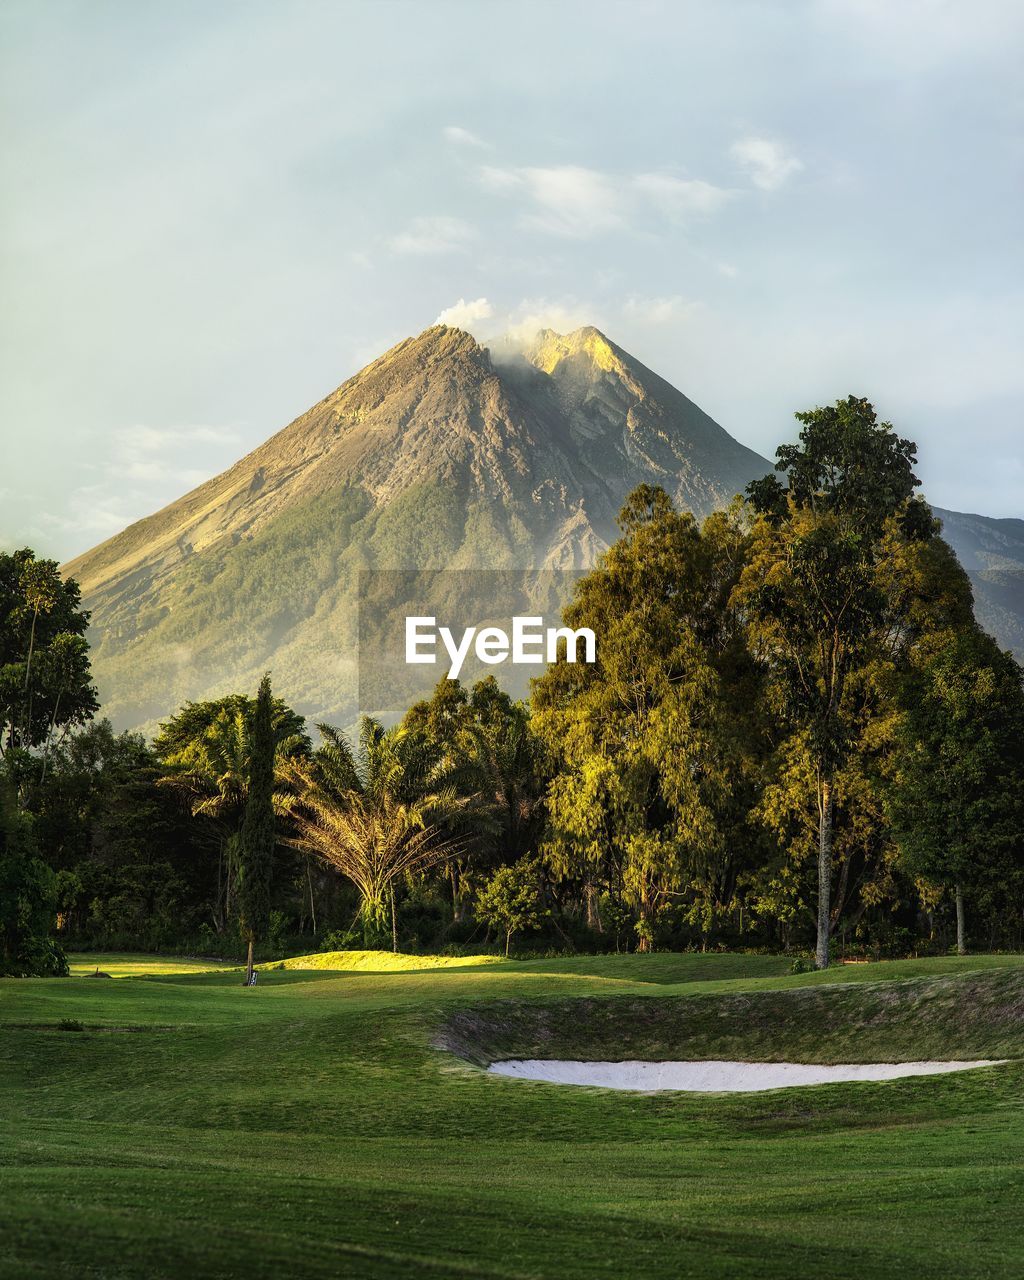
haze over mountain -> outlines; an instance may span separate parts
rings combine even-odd
[[[150,725],[186,701],[253,686],[268,667],[282,696],[310,717],[346,721],[355,711],[355,619],[357,574],[367,569],[587,569],[616,535],[615,518],[627,494],[640,482],[658,483],[699,516],[707,515],[772,465],[734,439],[690,400],[591,326],[563,335],[544,329],[524,348],[507,338],[482,347],[470,334],[440,324],[396,345],[227,471],[63,566],[79,582],[92,617],[93,664],[105,711],[118,726]],[[1008,646],[1024,639],[1017,567],[1024,562],[1024,523],[938,513],[967,567],[981,574],[981,614]]]

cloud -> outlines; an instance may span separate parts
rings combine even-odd
[[[589,324],[604,324],[603,311],[599,306],[572,298],[561,300],[538,297],[523,299],[504,315],[504,332],[515,341],[524,344],[532,340],[541,329],[551,329],[561,333],[567,333]]]
[[[624,200],[614,182],[605,173],[575,165],[548,167],[505,168],[486,166],[480,171],[484,187],[495,192],[522,191],[535,206],[535,210],[523,219],[524,226],[554,234],[574,238],[586,238],[622,227],[624,220]]]
[[[51,532],[72,534],[83,540],[103,540],[119,532],[147,512],[132,504],[133,494],[111,494],[107,483],[78,487],[69,494],[64,513],[42,512],[37,517],[40,526]]]
[[[679,321],[692,316],[701,310],[701,304],[695,301],[685,299],[679,295],[660,297],[650,297],[630,296],[623,305],[623,316],[627,320],[644,324],[656,325]]]
[[[730,200],[735,193],[699,179],[684,179],[661,173],[638,174],[632,181],[633,188],[656,208],[669,217],[708,216],[716,212]]]
[[[487,149],[490,145],[477,134],[461,126],[452,125],[445,127],[442,131],[442,136],[450,143],[457,146],[481,149]]]
[[[70,492],[63,512],[39,516],[40,523],[50,531],[73,536],[76,542],[89,544],[113,535],[134,521],[153,512],[202,483],[232,463],[244,447],[242,434],[235,426],[189,425],[158,427],[143,423],[111,431],[106,457],[87,468],[103,477],[96,482],[80,485]],[[182,465],[186,456],[193,465]]]
[[[180,486],[191,488],[203,482],[211,474],[207,469],[176,466],[185,446],[204,446],[239,447],[241,443],[240,433],[234,428],[203,425],[156,427],[141,424],[112,431],[111,469],[119,479],[161,483],[172,481]]]
[[[415,217],[407,228],[393,237],[390,242],[391,248],[399,253],[414,255],[431,255],[461,251],[475,235],[473,228],[462,219],[448,216]]]
[[[492,339],[491,350],[495,360],[510,357],[532,343],[541,330],[549,329],[564,335],[587,326],[594,326],[613,338],[617,335],[643,332],[646,339],[660,329],[669,334],[701,332],[707,317],[713,314],[703,302],[677,294],[645,295],[635,293],[626,296],[606,294],[602,297],[579,298],[575,296],[555,297],[545,296],[525,297],[507,309],[499,307],[492,310],[493,320],[484,336]],[[508,341],[498,343],[497,334]]]
[[[622,229],[632,217],[652,212],[674,220],[689,216],[708,216],[722,207],[735,194],[702,180],[681,178],[665,173],[618,175],[576,165],[546,167],[511,167],[483,166],[480,177],[484,187],[496,193],[521,193],[534,207],[521,219],[524,227],[570,238],[585,239]]]
[[[797,157],[780,141],[761,136],[749,136],[736,141],[730,148],[730,155],[754,186],[765,191],[773,191],[782,187],[789,178],[804,168],[803,162]]]
[[[494,313],[493,308],[486,298],[482,297],[468,302],[462,297],[456,303],[440,312],[435,323],[470,330],[478,322],[490,318]]]
[[[870,55],[873,70],[883,67],[904,79],[911,74],[933,71],[952,61],[962,73],[965,63],[998,55],[1012,58],[1024,28],[1024,14],[1018,0],[976,0],[969,5],[953,0],[850,0],[816,0],[810,10],[836,43],[847,46],[854,42]]]

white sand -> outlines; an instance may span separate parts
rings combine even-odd
[[[1006,1060],[946,1061],[827,1065],[726,1061],[645,1061],[599,1062],[553,1060],[510,1060],[491,1063],[489,1072],[506,1076],[557,1083],[640,1091],[670,1090],[704,1092],[748,1092],[795,1086],[851,1081],[878,1081],[910,1076],[938,1074],[994,1065]]]

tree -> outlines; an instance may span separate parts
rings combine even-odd
[[[635,910],[640,950],[651,949],[660,920],[675,906],[704,937],[734,890],[745,813],[749,754],[755,736],[751,715],[753,668],[727,604],[745,554],[746,535],[736,511],[712,517],[701,528],[691,514],[677,512],[664,491],[644,485],[632,494],[619,519],[624,536],[608,550],[596,569],[580,581],[564,617],[569,627],[591,626],[599,637],[595,665],[556,663],[534,684],[533,705],[536,725],[556,769],[547,794],[548,825],[542,850],[556,879],[578,883],[593,926],[600,889],[625,898]]]
[[[38,856],[30,815],[20,810],[12,787],[5,779],[0,788],[0,975],[27,976],[63,976],[69,971],[63,952],[50,938],[56,903],[56,884],[53,872]]]
[[[882,538],[874,578],[885,607],[885,625],[847,680],[848,737],[842,763],[833,777],[832,878],[830,889],[830,935],[871,937],[878,946],[899,927],[896,920],[916,916],[917,898],[902,871],[883,802],[892,767],[893,739],[906,670],[937,633],[973,624],[971,584],[948,545],[937,535],[922,541],[906,538],[896,523]],[[779,677],[773,673],[767,682],[774,739],[754,813],[776,845],[753,875],[747,896],[754,911],[777,928],[788,945],[806,918],[817,919],[817,863],[820,835],[816,766],[809,726],[796,723]]]
[[[240,929],[247,946],[247,985],[253,980],[254,944],[265,936],[270,915],[270,893],[276,837],[275,832],[274,793],[276,739],[273,716],[273,701],[269,674],[264,676],[260,683],[254,709],[247,725],[248,749],[247,791],[242,821],[237,840],[238,856],[237,878]]]
[[[870,403],[852,396],[833,405],[795,415],[803,424],[799,444],[778,448],[776,470],[785,474],[786,485],[770,475],[747,486],[751,506],[759,513],[750,556],[734,595],[734,604],[746,618],[751,649],[769,677],[775,712],[804,743],[814,776],[818,817],[817,966],[828,967],[836,778],[848,754],[856,718],[855,675],[881,648],[905,642],[905,635],[886,592],[881,567],[888,542],[931,538],[936,527],[925,504],[911,500],[918,481],[913,472],[915,445],[897,436],[889,423],[880,423]]]
[[[398,951],[396,888],[405,877],[423,874],[458,855],[464,845],[445,834],[444,824],[466,804],[452,781],[451,767],[430,737],[400,726],[387,730],[377,721],[365,716],[361,722],[359,759],[343,735],[327,724],[318,725],[323,741],[310,760],[293,760],[286,770],[293,794],[286,804],[294,829],[288,842],[339,870],[359,890],[365,938],[377,942],[390,914],[392,950]]]
[[[440,680],[430,699],[414,704],[402,719],[402,728],[427,737],[448,772],[449,781],[465,802],[449,819],[450,834],[464,841],[465,854],[446,863],[452,883],[453,909],[457,920],[467,895],[467,884],[498,865],[516,860],[535,848],[542,822],[545,783],[541,744],[531,726],[528,707],[512,700],[491,675],[479,681],[468,692],[458,680]]]
[[[255,701],[246,695],[236,693],[207,701],[186,703],[174,716],[162,723],[153,741],[153,748],[158,757],[168,764],[186,768],[194,763],[201,767],[206,765],[206,746],[210,733],[216,726],[227,724],[237,725],[245,723],[255,710]],[[303,717],[280,698],[274,697],[272,701],[272,719],[278,754],[295,754],[309,751],[311,746]]]
[[[514,701],[501,689],[492,675],[474,684],[469,697],[471,756],[477,772],[477,785],[473,788],[488,812],[496,817],[496,829],[490,841],[493,855],[512,860],[522,857],[534,847],[539,831],[545,780],[541,745],[531,727],[528,706]]]
[[[54,738],[89,720],[98,708],[97,694],[91,682],[87,644],[84,638],[90,615],[80,608],[80,590],[74,579],[62,580],[56,561],[38,559],[28,548],[10,553],[0,553],[0,757],[13,751],[43,747],[42,773]]]
[[[70,734],[51,751],[48,773],[27,790],[27,803],[33,814],[37,842],[48,864],[56,870],[65,890],[58,904],[59,929],[114,946],[132,945],[154,949],[186,938],[214,901],[215,889],[210,865],[208,832],[181,812],[174,795],[158,784],[162,769],[141,734],[114,733],[108,720],[98,720]],[[66,891],[72,883],[78,886],[74,895]]]
[[[1024,773],[1024,696],[1021,667],[978,628],[938,635],[907,676],[903,691],[904,708],[896,735],[896,761],[887,806],[904,867],[916,877],[951,892],[955,901],[957,952],[966,954],[964,892],[979,888],[986,879],[1004,882],[1014,869],[1019,873],[1024,855],[1024,801],[1019,784]]]
[[[29,638],[25,667],[24,695],[25,699],[25,718],[23,728],[24,740],[29,741],[32,696],[31,673],[37,626],[41,611],[48,614],[56,605],[60,597],[60,579],[52,562],[39,561],[32,559],[23,564],[20,576],[20,584],[25,603],[25,608],[30,617]]]
[[[505,935],[505,956],[509,956],[511,939],[514,933],[539,927],[548,912],[544,907],[542,882],[538,866],[534,861],[524,859],[516,863],[499,868],[477,894],[476,911],[480,919],[501,929]]]
[[[161,725],[152,748],[167,770],[160,784],[178,793],[194,816],[209,820],[218,837],[218,884],[214,923],[221,932],[232,918],[234,906],[232,892],[237,882],[238,833],[245,811],[251,768],[251,736],[249,730],[257,704],[246,695],[234,694],[210,701],[186,704],[176,715]],[[311,746],[303,718],[277,697],[270,703],[276,766],[279,775],[285,762],[309,754]]]

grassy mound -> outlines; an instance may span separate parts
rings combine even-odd
[[[338,972],[353,971],[372,973],[391,973],[452,968],[465,968],[504,963],[503,958],[490,955],[461,956],[415,955],[378,950],[350,950],[318,953],[293,957],[280,961],[263,964],[257,967],[264,971],[285,970],[325,970]]]
[[[844,1063],[964,1058],[1015,1058],[1024,1056],[1024,968],[1000,967],[957,975],[842,984],[819,984],[730,995],[604,997],[493,1002],[456,1011],[446,1022],[434,1043],[479,1066],[507,1058],[545,1058],[613,1061],[634,1060],[724,1059]]]
[[[69,955],[69,970],[72,977],[89,976],[94,974],[97,969],[113,978],[140,977],[221,971],[236,967],[230,961],[206,958],[149,955],[134,953],[96,953],[82,952]]]

